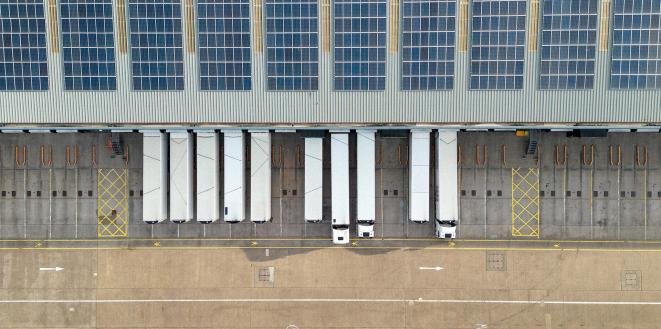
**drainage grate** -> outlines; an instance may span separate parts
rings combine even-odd
[[[275,267],[270,266],[268,267],[254,267],[254,287],[274,287],[275,275]]]
[[[268,282],[272,281],[272,279],[271,272],[269,268],[261,268],[259,269],[258,280],[263,282],[268,281]]]
[[[506,254],[502,251],[487,251],[486,258],[486,271],[506,271]]]
[[[641,271],[635,270],[626,270],[622,272],[621,284],[622,290],[629,291],[641,291]]]

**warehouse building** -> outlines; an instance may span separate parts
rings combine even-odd
[[[464,237],[486,238],[519,237],[645,239],[661,234],[650,223],[661,208],[661,174],[656,167],[661,116],[661,0],[94,0],[0,0],[0,105],[3,209],[0,233],[8,238],[118,236],[186,236],[324,236],[332,232],[336,243],[349,242],[348,229],[360,237],[421,236],[454,237],[457,229]],[[236,225],[205,225],[225,221]]]

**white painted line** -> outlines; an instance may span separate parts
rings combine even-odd
[[[48,268],[44,267],[40,267],[39,270],[42,271],[57,271],[55,272],[63,270],[65,268],[58,267]]]
[[[436,267],[419,267],[420,270],[432,270],[439,271],[445,269],[442,267],[438,266]]]
[[[538,300],[473,300],[451,299],[379,299],[267,299],[243,299],[240,298],[236,299],[101,299],[97,300],[87,299],[66,299],[0,300],[0,304],[59,304],[63,303],[80,304],[113,304],[130,303],[134,304],[141,303],[251,303],[273,303],[280,302],[303,303],[309,303],[313,302],[320,303],[404,303],[451,304],[519,304],[528,305],[532,304],[543,305],[547,304],[554,305],[594,305],[617,306],[661,306],[661,301],[586,301]]]

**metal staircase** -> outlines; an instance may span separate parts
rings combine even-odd
[[[113,156],[123,155],[123,146],[120,138],[120,134],[116,133],[111,133],[109,144]]]
[[[539,142],[540,135],[539,131],[533,130],[529,132],[529,139],[525,155],[524,153],[524,158],[528,158],[537,159],[538,144]]]

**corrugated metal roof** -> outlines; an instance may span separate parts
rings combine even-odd
[[[186,54],[186,90],[175,92],[132,92],[130,84],[130,65],[128,54],[117,54],[118,79],[119,90],[114,92],[63,92],[59,55],[49,54],[50,92],[0,92],[0,122],[7,124],[91,125],[125,124],[130,125],[158,124],[187,125],[257,125],[280,124],[306,125],[355,124],[417,124],[510,123],[527,124],[550,123],[661,123],[661,90],[610,90],[608,86],[610,56],[609,52],[598,52],[597,59],[595,89],[591,90],[571,91],[541,91],[537,89],[539,52],[527,52],[524,91],[472,91],[468,89],[469,53],[456,51],[456,87],[453,91],[405,92],[399,90],[400,60],[397,53],[388,53],[386,90],[381,92],[336,92],[332,90],[333,69],[332,53],[322,52],[320,58],[320,90],[316,92],[266,92],[264,54],[253,52],[253,92],[197,92],[197,65],[193,54]]]

